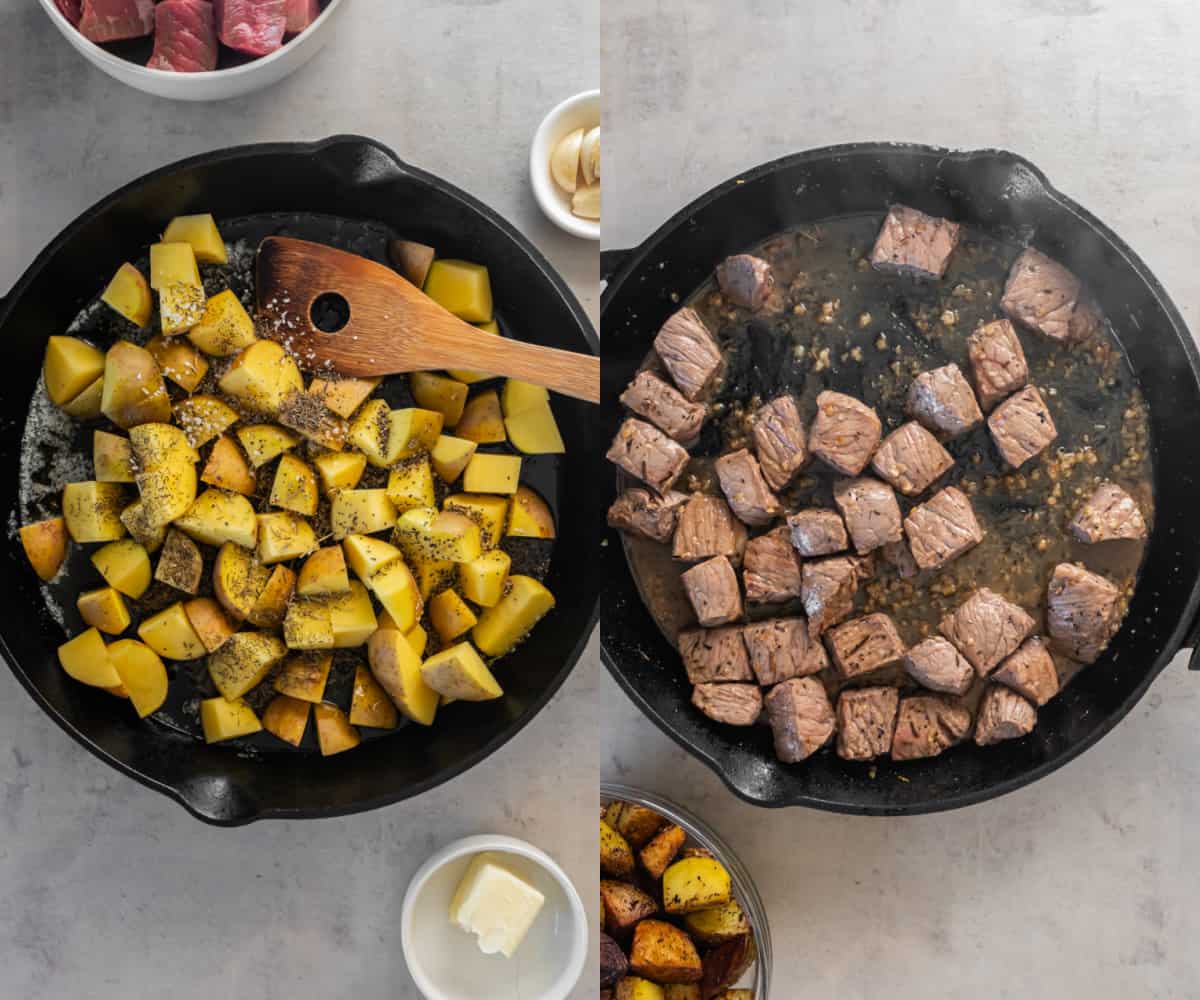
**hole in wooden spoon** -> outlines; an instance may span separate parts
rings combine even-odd
[[[350,317],[350,306],[346,299],[341,295],[335,292],[327,292],[317,297],[312,304],[310,312],[310,317],[313,324],[319,331],[326,333],[335,333],[345,327]]]

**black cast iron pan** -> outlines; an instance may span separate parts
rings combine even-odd
[[[435,246],[441,255],[484,261],[489,265],[501,329],[534,342],[575,351],[598,352],[598,338],[574,297],[533,245],[498,215],[454,186],[408,165],[375,141],[345,135],[317,143],[248,146],[196,157],[150,174],[113,194],[67,227],[33,263],[0,308],[0,333],[7,356],[0,415],[9,431],[0,438],[0,504],[16,525],[20,434],[39,371],[47,335],[64,331],[80,309],[100,292],[118,263],[140,258],[173,215],[209,211],[231,231],[252,239],[273,230],[320,240],[382,258],[387,237],[400,235]],[[65,677],[54,653],[64,631],[51,617],[14,537],[6,548],[9,570],[0,576],[0,653],[40,706],[82,745],[119,770],[176,799],[203,821],[236,825],[265,817],[307,818],[366,810],[418,794],[466,770],[504,744],[542,708],[572,670],[596,621],[598,577],[574,569],[600,559],[604,493],[596,461],[602,440],[588,405],[556,397],[555,405],[568,453],[542,468],[537,457],[527,462],[555,510],[559,532],[545,580],[557,598],[557,608],[504,663],[505,698],[460,714],[446,712],[431,729],[411,725],[334,758],[257,746],[208,746],[168,725],[139,723],[127,706]]]
[[[1200,357],[1178,311],[1143,262],[1104,224],[1053,188],[1038,168],[1016,155],[999,151],[958,152],[911,145],[857,144],[813,150],[763,165],[728,181],[685,207],[635,250],[605,252],[601,270],[608,283],[601,302],[604,355],[601,418],[605,440],[611,439],[623,416],[617,398],[646,354],[659,325],[709,276],[717,262],[789,227],[857,213],[883,213],[888,204],[898,202],[1031,242],[1078,273],[1099,298],[1148,401],[1155,456],[1156,521],[1127,618],[1106,653],[1039,712],[1039,723],[1031,737],[996,747],[963,746],[931,760],[894,765],[883,759],[872,769],[823,753],[801,765],[782,766],[771,753],[769,732],[739,730],[714,723],[690,707],[688,686],[677,656],[640,600],[616,532],[603,552],[602,655],[612,675],[640,708],[669,735],[718,773],[735,793],[754,804],[773,807],[800,805],[860,814],[907,814],[949,809],[992,798],[1044,776],[1085,750],[1122,719],[1180,648],[1197,646],[1197,609],[1200,604],[1200,549],[1193,526],[1200,493]]]

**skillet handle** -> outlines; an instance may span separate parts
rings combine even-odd
[[[1188,663],[1188,669],[1192,671],[1200,671],[1200,618],[1193,625],[1182,646],[1191,650]]]
[[[632,249],[618,249],[616,250],[602,250],[600,256],[600,278],[602,282],[608,282],[624,265],[633,253]]]
[[[198,774],[186,779],[172,790],[174,795],[186,809],[199,819],[209,824],[221,826],[236,826],[246,824],[260,817],[261,811],[257,801],[238,780],[223,775],[209,774]]]

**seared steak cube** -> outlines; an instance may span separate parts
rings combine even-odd
[[[1012,655],[1008,657],[994,673],[992,679],[1011,688],[1038,707],[1045,704],[1060,690],[1057,669],[1046,643],[1039,637],[1030,637]]]
[[[901,515],[894,491],[885,483],[869,477],[837,481],[833,490],[834,501],[840,511],[858,554],[865,554],[886,544],[898,541],[903,537]]]
[[[871,264],[878,269],[900,271],[927,278],[942,278],[960,235],[960,225],[948,220],[928,215],[918,210],[902,205],[893,205],[888,210],[870,257]]]
[[[899,701],[898,690],[893,687],[865,687],[843,691],[838,699],[837,710],[838,733],[837,752],[842,758],[850,760],[869,760],[888,753],[891,747]]]
[[[914,561],[922,570],[939,569],[982,541],[983,533],[967,496],[955,487],[947,487],[938,492],[926,502],[912,509],[904,521],[904,528]]]
[[[951,641],[972,665],[980,676],[986,676],[1015,651],[1034,629],[1036,623],[1022,608],[987,588],[980,588],[953,612],[945,617],[939,624],[939,629],[945,637]]]
[[[801,556],[813,557],[833,554],[847,549],[848,538],[843,520],[835,510],[811,508],[796,512],[786,519],[791,533],[792,544]]]
[[[716,279],[721,292],[732,304],[752,310],[758,310],[767,302],[775,283],[770,265],[763,259],[747,254],[738,254],[725,259],[716,269]]]
[[[975,730],[975,742],[981,746],[989,746],[1003,741],[1028,735],[1036,725],[1037,715],[1035,707],[1027,700],[1009,688],[1001,685],[991,685],[984,693],[978,711]]]
[[[929,695],[908,697],[901,700],[891,751],[892,760],[900,761],[933,757],[963,740],[971,730],[971,712],[962,706],[942,697]]]
[[[1010,271],[1000,305],[1009,318],[1062,343],[1075,343],[1087,338],[1102,326],[1102,316],[1095,304],[1087,297],[1078,278],[1065,267],[1036,250],[1028,248],[1016,259]]]
[[[1043,397],[1035,386],[1026,386],[998,406],[988,418],[988,426],[995,444],[1002,458],[1011,468],[1016,469],[1045,449],[1058,436],[1055,424]]]
[[[1068,656],[1082,663],[1093,663],[1107,645],[1113,631],[1120,594],[1118,588],[1104,577],[1072,564],[1062,563],[1055,567],[1047,590],[1047,628],[1054,645]]]
[[[810,430],[809,451],[843,475],[856,477],[865,468],[879,443],[882,427],[879,418],[873,409],[853,397],[833,391],[822,391],[817,398],[817,413]]]
[[[656,542],[665,543],[671,540],[682,508],[688,501],[687,495],[676,491],[671,491],[661,496],[643,488],[630,488],[622,492],[610,507],[607,514],[607,522],[610,527],[634,533]]]
[[[751,669],[741,627],[725,627],[713,629],[692,629],[679,632],[678,647],[689,680],[693,685],[705,683],[726,682],[752,682],[755,678]]]
[[[1071,521],[1069,527],[1072,534],[1081,542],[1094,543],[1117,539],[1144,539],[1147,534],[1147,525],[1137,504],[1131,496],[1114,483],[1105,482],[1100,484]]]
[[[737,575],[728,558],[722,555],[713,557],[690,568],[681,575],[681,581],[701,626],[709,627],[728,623],[736,620],[742,615],[742,602]]]
[[[649,423],[631,418],[624,421],[612,443],[606,457],[630,474],[645,482],[660,493],[668,492],[688,462],[690,456],[683,447]]]
[[[887,614],[874,613],[844,623],[831,629],[826,636],[833,662],[844,677],[852,678],[868,674],[899,661],[904,654],[905,648],[892,620]]]
[[[802,563],[801,597],[809,623],[810,636],[816,637],[829,627],[846,618],[853,610],[855,594],[864,575],[863,560],[849,556],[840,556]]]
[[[968,352],[979,402],[984,411],[989,411],[1004,398],[1024,386],[1028,380],[1028,367],[1019,338],[1011,322],[1005,318],[980,326],[968,339]]]
[[[763,474],[772,489],[781,491],[805,463],[808,457],[805,431],[794,399],[790,396],[781,396],[764,405],[756,414],[753,435],[754,445]]]
[[[734,513],[745,523],[751,525],[764,525],[774,519],[780,512],[779,501],[771,491],[754,456],[744,448],[722,456],[716,460],[715,467],[722,491]]]
[[[755,684],[721,683],[706,683],[697,685],[693,689],[692,704],[707,716],[715,721],[734,726],[749,726],[756,723],[763,710],[763,699],[761,689]]]
[[[735,562],[740,562],[746,543],[747,532],[743,524],[734,517],[725,501],[718,496],[692,496],[681,510],[673,542],[673,557],[686,561],[693,561],[723,554]]]
[[[835,731],[835,716],[824,687],[819,680],[812,677],[800,677],[787,680],[773,687],[765,699],[768,717],[774,736],[775,751],[779,759],[786,763],[796,763],[804,760],[829,742]]]
[[[821,643],[809,637],[807,621],[803,617],[771,619],[752,623],[743,627],[742,632],[752,668],[761,686],[768,687],[793,677],[806,676],[817,673],[829,665],[828,657]]]
[[[801,563],[791,543],[787,526],[781,526],[765,534],[752,539],[747,543],[743,564],[743,578],[747,600],[754,603],[777,603],[801,596]]]
[[[962,696],[971,686],[975,677],[974,668],[946,638],[935,636],[926,639],[909,649],[904,658],[904,665],[909,675],[922,686],[930,690]]]
[[[695,401],[709,385],[721,366],[721,354],[717,343],[699,315],[692,308],[683,308],[674,313],[659,330],[654,342],[655,350],[681,393],[689,400]]]
[[[890,564],[902,579],[911,579],[917,576],[921,570],[914,560],[907,540],[902,540],[882,546],[879,552],[884,561]]]
[[[953,459],[935,437],[919,423],[911,420],[884,438],[872,461],[873,470],[896,489],[907,495],[915,495],[923,492],[954,465]]]
[[[690,402],[676,389],[651,371],[643,370],[638,373],[620,397],[620,402],[631,410],[654,424],[670,437],[685,444],[694,441],[700,432],[707,410],[703,404]]]
[[[910,386],[906,404],[908,412],[922,424],[946,438],[956,437],[970,430],[982,422],[983,416],[973,390],[957,365],[952,363],[939,368],[919,374]]]

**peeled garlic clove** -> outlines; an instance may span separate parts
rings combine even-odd
[[[558,142],[552,152],[550,162],[551,174],[556,184],[567,193],[576,192],[581,146],[585,130],[581,128],[570,133]]]
[[[600,180],[600,129],[598,125],[586,133],[582,140],[580,156],[582,173],[586,184],[591,185]]]
[[[598,220],[600,216],[601,188],[597,183],[586,187],[579,188],[574,194],[572,200],[572,210],[574,214],[586,219]]]

